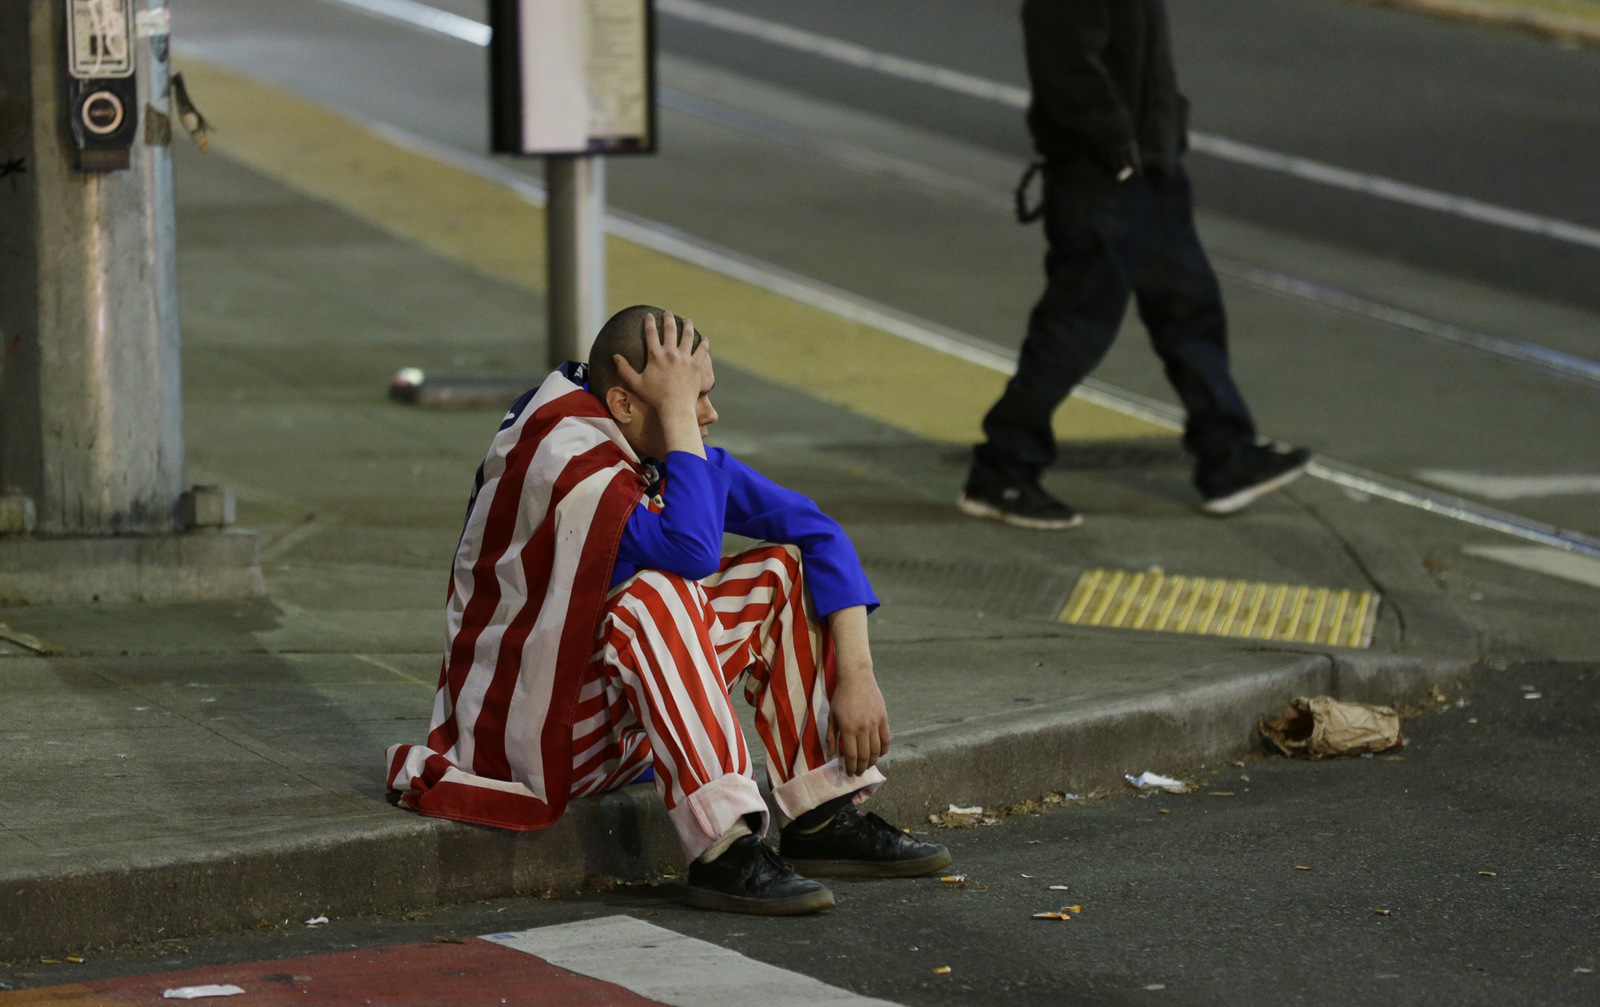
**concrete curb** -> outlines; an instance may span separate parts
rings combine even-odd
[[[644,878],[680,864],[681,854],[663,806],[648,784],[573,803],[559,824],[543,832],[519,833],[379,811],[366,821],[294,843],[241,844],[206,859],[121,865],[115,868],[28,878],[0,878],[0,961],[274,924],[296,926],[309,917],[372,914],[497,897],[608,886],[618,879]],[[1343,699],[1406,705],[1425,699],[1430,686],[1456,680],[1471,667],[1471,659],[1359,654],[1296,654],[1272,671],[1077,713],[1034,716],[999,728],[909,742],[897,747],[888,769],[894,782],[873,805],[891,819],[912,827],[951,803],[999,806],[1064,790],[1080,792],[1122,785],[1122,773],[1148,769],[1173,773],[1204,762],[1237,758],[1256,750],[1255,721],[1298,695],[1330,694]]]
[[[266,593],[258,559],[259,545],[256,533],[245,531],[201,531],[184,534],[160,535],[80,537],[29,536],[0,538],[0,605],[32,605],[209,600],[260,597]]]
[[[1600,48],[1600,17],[1590,20],[1574,15],[1565,15],[1536,8],[1486,0],[1360,0],[1365,3],[1392,7],[1493,26],[1513,28]]]

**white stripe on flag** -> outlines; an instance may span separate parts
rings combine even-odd
[[[643,997],[676,1007],[811,1007],[815,1005],[894,1006],[888,1001],[864,997],[823,983],[811,977],[750,959],[737,952],[626,916],[612,916],[518,932],[487,935],[482,939],[536,956],[556,966],[623,987]]]

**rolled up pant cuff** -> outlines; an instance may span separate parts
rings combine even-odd
[[[787,824],[806,812],[832,799],[854,793],[858,803],[870,796],[885,782],[885,776],[874,766],[862,774],[852,775],[844,771],[840,758],[835,758],[822,766],[802,774],[773,788],[773,795],[783,824]]]
[[[688,860],[693,862],[744,815],[755,814],[760,815],[760,828],[753,830],[759,835],[765,835],[768,822],[768,809],[753,779],[734,773],[728,773],[703,785],[688,795],[683,802],[668,811]]]

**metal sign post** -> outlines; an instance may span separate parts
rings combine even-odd
[[[546,158],[547,346],[550,366],[586,358],[590,344],[606,316],[604,230],[604,155],[655,151],[654,21],[651,0],[491,0],[491,148],[496,152]]]

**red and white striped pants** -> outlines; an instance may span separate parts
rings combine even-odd
[[[653,763],[656,781],[689,859],[693,860],[745,814],[760,814],[765,832],[767,808],[754,781],[751,758],[728,692],[741,674],[765,751],[775,802],[788,820],[830,799],[859,790],[870,793],[885,779],[876,768],[853,777],[825,753],[830,698],[836,680],[833,647],[804,587],[798,549],[770,544],[724,559],[719,572],[699,582],[647,569],[612,591],[602,618],[597,652],[580,691],[573,730],[572,797],[598,793],[631,782]]]

